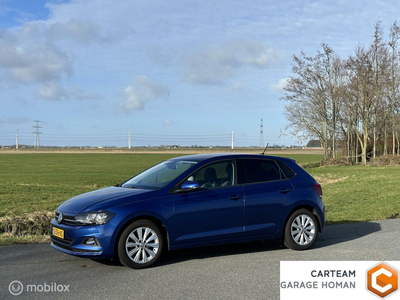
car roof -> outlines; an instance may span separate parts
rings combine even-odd
[[[218,159],[227,159],[248,158],[270,159],[289,160],[294,161],[293,159],[276,156],[272,156],[260,154],[237,153],[236,153],[206,153],[208,154],[203,154],[189,155],[173,158],[170,160],[189,160],[199,162],[210,160],[210,161]]]

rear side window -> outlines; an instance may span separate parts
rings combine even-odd
[[[276,161],[278,164],[281,170],[287,179],[289,179],[295,176],[296,175],[295,172],[290,169],[287,165],[280,161]]]
[[[277,164],[273,160],[253,159],[241,159],[240,162],[240,168],[238,172],[242,173],[239,177],[241,182],[238,183],[252,183],[273,181],[282,179],[281,173],[279,168]]]

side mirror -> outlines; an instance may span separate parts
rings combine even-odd
[[[176,190],[176,193],[186,192],[188,191],[192,191],[196,190],[200,188],[200,186],[198,182],[191,181],[187,181],[182,184],[180,189]]]

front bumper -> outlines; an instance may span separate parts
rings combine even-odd
[[[112,241],[112,236],[113,232],[108,224],[91,226],[76,226],[63,224],[59,224],[54,218],[50,221],[51,227],[51,247],[68,254],[81,257],[112,258],[114,254],[114,249]],[[58,237],[53,235],[53,227],[63,230],[64,234],[63,238]],[[89,245],[83,242],[89,238],[94,238],[97,244]]]

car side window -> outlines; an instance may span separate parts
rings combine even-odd
[[[214,188],[231,186],[236,184],[236,166],[234,160],[227,160],[209,164],[208,164],[192,174],[187,179],[187,181],[191,181],[199,183],[200,189],[207,189]]]
[[[273,160],[259,159],[242,159],[241,162],[241,167],[239,171],[244,172],[244,176],[240,176],[242,183],[253,183],[273,181],[280,180],[282,179],[281,172],[278,165]]]
[[[276,161],[278,164],[281,170],[287,179],[293,178],[296,175],[295,172],[290,169],[287,165],[280,161]]]

